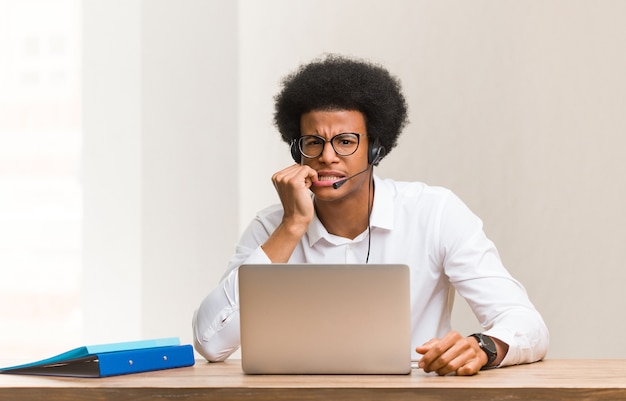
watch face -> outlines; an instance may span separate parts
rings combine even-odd
[[[489,352],[496,354],[497,352],[497,348],[494,341],[488,336],[484,335],[481,335],[481,341],[479,341],[484,349]]]
[[[488,359],[486,366],[490,366],[493,361],[497,358],[497,348],[495,343],[492,338],[488,336],[481,333],[477,333],[470,336],[474,337],[478,341],[479,345],[487,355]]]

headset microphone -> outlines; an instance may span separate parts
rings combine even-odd
[[[349,180],[361,174],[366,172],[372,168],[374,164],[370,164],[367,168],[353,175],[333,183],[332,187],[335,189],[339,188],[345,183]]]
[[[366,172],[374,167],[382,158],[385,152],[383,147],[379,146],[374,146],[371,150],[370,154],[368,156],[368,162],[369,164],[367,168],[353,175],[333,183],[332,188],[336,189],[340,188],[344,183],[353,178],[357,176]]]

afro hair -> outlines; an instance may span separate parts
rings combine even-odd
[[[274,122],[285,142],[290,143],[300,136],[300,121],[303,114],[316,110],[355,110],[363,113],[366,122],[367,134],[371,141],[376,141],[387,153],[396,146],[399,135],[408,122],[406,101],[402,93],[400,81],[381,66],[362,60],[331,54],[301,66],[293,73],[285,77],[282,82],[282,89],[275,97],[275,107]]]

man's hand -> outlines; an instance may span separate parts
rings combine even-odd
[[[466,337],[453,330],[440,339],[435,338],[416,348],[416,352],[424,355],[419,362],[418,366],[426,372],[435,372],[440,375],[446,375],[452,373],[459,375],[475,375],[487,362],[487,356],[473,337]]]
[[[300,240],[305,233],[314,215],[314,206],[311,196],[310,189],[314,181],[318,180],[317,172],[311,168],[305,165],[294,164],[272,175],[272,181],[281,201],[284,212],[282,221],[276,229],[262,246],[265,253],[273,263],[286,263]]]
[[[272,177],[272,181],[282,204],[284,211],[283,221],[291,223],[308,225],[312,219],[314,214],[314,207],[311,198],[310,190],[312,183],[318,179],[317,172],[311,168],[304,165],[294,164],[276,173]]]

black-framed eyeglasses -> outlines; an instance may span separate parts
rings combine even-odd
[[[307,158],[314,158],[319,157],[323,152],[327,141],[329,141],[336,154],[342,156],[348,156],[354,154],[359,147],[361,134],[355,133],[342,133],[333,137],[329,140],[317,135],[306,135],[297,139],[298,147],[302,155]]]

